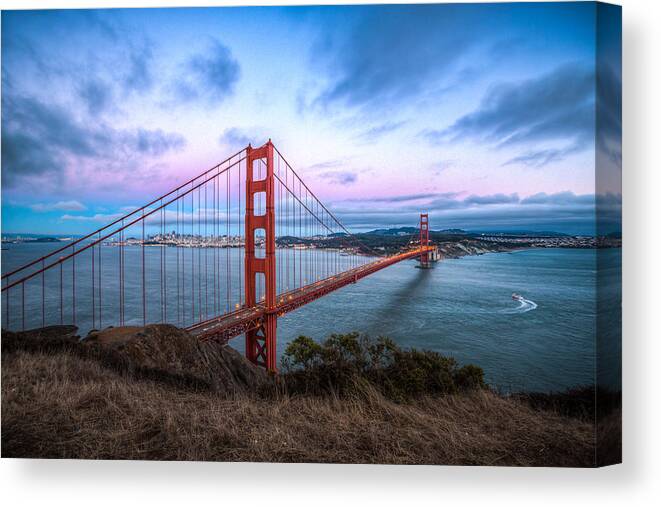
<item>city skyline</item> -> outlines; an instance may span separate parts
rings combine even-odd
[[[575,234],[593,233],[596,207],[609,222],[607,230],[619,230],[621,150],[618,113],[602,115],[605,135],[595,140],[596,12],[593,3],[536,4],[100,10],[80,11],[5,11],[2,15],[2,192],[3,232],[79,234],[90,231],[214,165],[251,141],[256,146],[271,138],[321,198],[353,230],[415,225],[420,209],[430,212],[433,229],[502,230],[552,230]],[[619,96],[621,85],[620,60],[607,61],[602,86]],[[598,43],[605,54],[619,54],[619,38]],[[595,160],[602,160],[600,186],[595,181]]]

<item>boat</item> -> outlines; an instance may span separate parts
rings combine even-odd
[[[512,293],[512,299],[518,301],[522,301],[525,299],[521,295],[516,293]]]

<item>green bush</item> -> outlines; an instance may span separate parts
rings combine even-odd
[[[458,366],[455,360],[431,351],[407,350],[401,349],[390,339],[383,337],[373,339],[354,333],[334,334],[321,343],[301,335],[287,346],[282,362],[284,379],[289,391],[319,394],[333,392],[342,395],[353,394],[357,387],[368,382],[390,399],[401,401],[428,394],[450,394],[462,390],[485,387],[482,369],[474,365]]]
[[[487,387],[483,378],[484,376],[482,368],[470,364],[460,367],[455,373],[454,378],[455,383],[459,389],[470,389]]]

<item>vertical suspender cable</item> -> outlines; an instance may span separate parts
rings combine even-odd
[[[60,266],[60,325],[64,324],[63,323],[63,269],[62,262],[61,259],[59,264]]]
[[[147,318],[146,313],[146,291],[145,256],[145,226],[144,209],[142,212],[142,231],[141,254],[142,278],[142,294],[143,326],[146,325]]]
[[[22,304],[21,302],[22,310],[22,329],[24,332],[25,328],[25,282],[21,282],[21,290]]]
[[[91,294],[92,316],[92,328],[96,328],[96,324],[95,301],[95,248],[94,245],[91,249],[91,275],[92,289]]]
[[[167,241],[166,239],[164,245],[162,245],[163,255],[163,276],[164,310],[164,322],[167,322],[168,317],[167,316],[167,256]],[[166,211],[165,207],[161,207],[162,215],[162,227],[164,236],[167,236],[166,227]]]
[[[195,322],[195,277],[194,254],[194,192],[192,186],[191,193],[191,240],[190,244],[191,254],[191,323]]]
[[[76,287],[75,270],[75,262],[76,256],[74,255],[72,258],[72,321],[74,326],[76,323],[76,295],[75,291]],[[75,254],[75,246],[75,244],[72,249]]]
[[[205,183],[204,188],[205,207],[204,220],[204,256],[205,270],[204,274],[205,284],[205,320],[208,316],[208,265],[208,224],[208,184]]]
[[[45,269],[44,271],[45,260],[42,260],[42,327],[45,327]],[[93,292],[93,297],[94,295],[94,289]]]
[[[196,248],[198,253],[197,265],[198,267],[198,321],[202,321],[202,270],[201,266],[202,262],[202,246],[201,215],[201,190],[199,186],[197,190],[198,196],[198,247]]]
[[[102,265],[101,262],[101,256],[102,244],[103,243],[99,242],[98,247],[98,277],[99,307],[99,328],[102,329],[102,295],[101,274]],[[98,235],[99,241],[101,237],[101,231]]]
[[[232,309],[231,304],[232,300],[231,289],[230,260],[230,247],[229,249],[231,232],[230,223],[230,199],[231,195],[230,186],[231,181],[229,172],[228,170],[226,178],[226,215],[227,219],[226,224],[226,232],[228,243],[226,250],[226,297],[227,301],[226,305],[228,313]]]

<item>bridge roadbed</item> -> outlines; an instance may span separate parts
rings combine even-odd
[[[277,305],[273,308],[266,308],[265,304],[261,303],[252,307],[244,308],[223,315],[194,325],[187,328],[190,333],[204,341],[214,340],[223,343],[248,331],[259,328],[262,324],[264,317],[267,313],[274,313],[281,316],[336,290],[401,261],[417,257],[426,252],[431,252],[435,247],[428,246],[386,257],[364,265],[291,291],[277,295]]]

